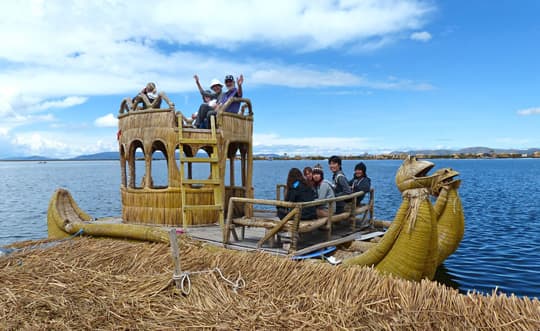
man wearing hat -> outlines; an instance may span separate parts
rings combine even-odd
[[[353,179],[349,183],[353,191],[353,192],[357,192],[362,191],[367,194],[370,190],[371,185],[371,181],[369,177],[367,177],[366,170],[366,165],[362,162],[355,165]],[[363,195],[357,198],[357,206],[359,206],[361,202],[365,195]]]
[[[206,120],[209,112],[213,110],[212,103],[206,100],[219,100],[223,97],[223,92],[222,90],[223,86],[218,79],[212,79],[210,83],[210,87],[211,91],[204,90],[200,83],[198,75],[193,75],[195,81],[200,92],[204,102],[201,104],[197,113],[196,124],[197,128],[209,128]]]
[[[226,75],[224,80],[227,90],[218,100],[218,104],[221,105],[225,104],[230,98],[234,97],[241,98],[243,94],[242,86],[244,78],[242,74],[237,79],[238,88],[235,85],[234,75]],[[240,108],[240,102],[232,102],[227,109],[224,109],[225,112],[238,113]]]

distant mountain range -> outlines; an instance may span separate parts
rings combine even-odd
[[[472,154],[485,153],[490,154],[495,153],[500,154],[504,153],[511,154],[527,154],[529,155],[535,152],[540,152],[540,148],[518,149],[504,149],[484,147],[469,147],[456,150],[445,149],[425,150],[394,151],[388,154],[407,154],[416,155],[420,154],[429,155],[441,155],[464,154]],[[41,156],[19,156],[2,158],[1,161],[53,161],[57,160],[68,161],[108,160],[119,160],[119,152],[101,152],[101,153],[82,155],[71,158],[52,158]],[[255,154],[254,157],[265,158],[279,158],[283,155],[273,154]],[[157,159],[163,159],[162,155],[158,154],[154,156]],[[139,158],[143,157],[142,153],[138,152],[136,156]]]
[[[540,148],[518,149],[506,149],[483,147],[469,147],[456,150],[445,149],[425,150],[394,151],[389,154],[408,154],[415,155],[419,154],[430,155],[441,155],[464,154],[477,154],[481,153],[492,154],[531,154],[535,152],[540,151]]]

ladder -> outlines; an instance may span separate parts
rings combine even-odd
[[[219,156],[216,132],[215,116],[211,116],[211,134],[210,138],[196,139],[184,138],[182,130],[182,118],[178,119],[180,171],[181,181],[181,198],[182,208],[183,226],[187,227],[188,213],[191,211],[207,211],[212,210],[218,212],[218,220],[220,225],[223,226],[224,222],[223,193],[222,181],[220,177]],[[214,204],[202,205],[200,204],[186,205],[186,193],[194,184],[210,186],[213,192]],[[206,179],[190,179],[185,177],[184,163],[210,163],[210,178]],[[195,155],[191,157],[184,156],[184,145],[200,145],[212,148],[212,152],[209,158],[199,157]]]

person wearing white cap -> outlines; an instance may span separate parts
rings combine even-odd
[[[208,93],[211,91],[205,91],[201,85],[199,79],[198,75],[193,75],[195,81],[203,99],[205,101],[205,97],[208,97],[212,100],[220,100],[222,96],[223,92],[222,90],[223,86],[218,79],[212,79],[210,83],[210,88],[214,93]],[[205,120],[208,112],[214,109],[207,101],[201,104],[197,113],[196,126],[199,128],[208,128],[208,124]]]

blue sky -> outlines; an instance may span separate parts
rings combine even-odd
[[[46,155],[62,157],[116,150],[116,116],[121,98],[134,95],[149,81],[156,82],[158,89],[166,91],[183,113],[192,114],[201,101],[192,77],[197,72],[205,88],[213,77],[222,80],[226,74],[245,74],[244,95],[252,99],[255,115],[255,153],[324,154],[379,153],[397,150],[483,146],[498,148],[540,148],[540,1],[307,1],[172,1],[139,2],[130,1],[21,1],[4,3],[0,20],[0,156]]]

